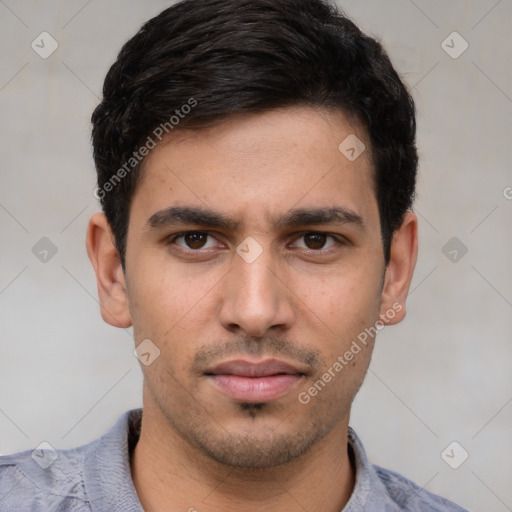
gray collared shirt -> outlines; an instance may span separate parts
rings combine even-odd
[[[84,446],[66,450],[39,449],[0,457],[0,512],[143,512],[142,508],[132,481],[130,469],[130,453],[137,440],[142,410],[138,409],[126,412],[104,436]],[[468,511],[422,488],[399,474],[370,464],[362,444],[353,430],[349,429],[348,439],[354,455],[356,467],[356,481],[352,496],[342,512],[466,512]]]

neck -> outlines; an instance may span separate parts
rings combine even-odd
[[[249,512],[265,510],[269,512],[282,511],[339,512],[349,500],[355,481],[355,471],[349,458],[347,444],[348,418],[342,421],[306,453],[289,463],[266,469],[248,469],[226,466],[215,461],[185,440],[150,407],[145,407],[142,422],[141,434],[132,456],[131,467],[133,482],[144,510],[150,512],[173,510],[208,512],[222,510],[227,512],[243,510]]]

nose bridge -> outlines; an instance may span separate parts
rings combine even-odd
[[[275,273],[270,270],[272,267],[272,258],[267,250],[267,256],[261,255],[254,261],[250,263],[239,257],[235,264],[237,268],[236,276],[240,293],[251,301],[257,301],[261,299],[275,301]]]
[[[247,245],[240,244],[234,257],[231,272],[227,275],[227,279],[221,313],[221,321],[227,329],[232,329],[237,327],[254,336],[261,336],[269,327],[289,325],[291,318],[291,307],[287,298],[286,288],[276,274],[276,265],[271,249],[249,240]]]

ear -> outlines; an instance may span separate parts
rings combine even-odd
[[[418,223],[416,215],[412,211],[408,211],[405,216],[401,226],[394,234],[392,241],[390,255],[390,260],[386,269],[383,289],[381,299],[381,303],[380,318],[383,324],[390,325],[398,323],[405,317],[406,311],[405,305],[416,262],[418,249]]]
[[[87,231],[86,242],[87,253],[92,264],[96,275],[101,314],[104,321],[115,327],[125,328],[130,327],[132,323],[126,290],[126,282],[119,254],[114,244],[114,237],[104,213],[96,213],[90,219]]]

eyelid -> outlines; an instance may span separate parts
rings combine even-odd
[[[218,240],[215,236],[213,236],[212,232],[207,230],[195,229],[197,230],[188,230],[173,234],[165,238],[166,245],[177,245],[173,243],[178,239],[188,234],[195,233],[199,233],[207,235],[209,237],[214,238]],[[198,249],[196,250],[192,249],[188,249],[178,246],[182,250],[190,252],[198,253],[206,249]]]
[[[314,253],[325,253],[331,250],[336,246],[340,246],[349,242],[341,235],[337,235],[333,233],[322,231],[310,230],[306,230],[308,231],[303,231],[294,235],[294,240],[295,242],[300,239],[306,235],[311,234],[322,235],[328,238],[332,238],[336,243],[326,248],[318,249],[310,249],[306,247],[301,247],[300,249]]]
[[[341,246],[350,244],[350,241],[342,235],[319,230],[306,230],[293,234],[293,240],[295,241],[308,234],[318,234],[333,238],[337,243],[325,249],[318,249],[298,248],[304,251],[310,253],[324,254],[330,251],[332,251],[335,246]],[[218,240],[211,231],[207,230],[195,229],[197,230],[188,230],[173,234],[165,239],[165,243],[168,245],[177,245],[173,243],[179,238],[191,233],[199,233],[206,234],[207,236]],[[187,249],[178,245],[180,250],[191,253],[199,253],[211,250],[213,248],[201,249]]]

